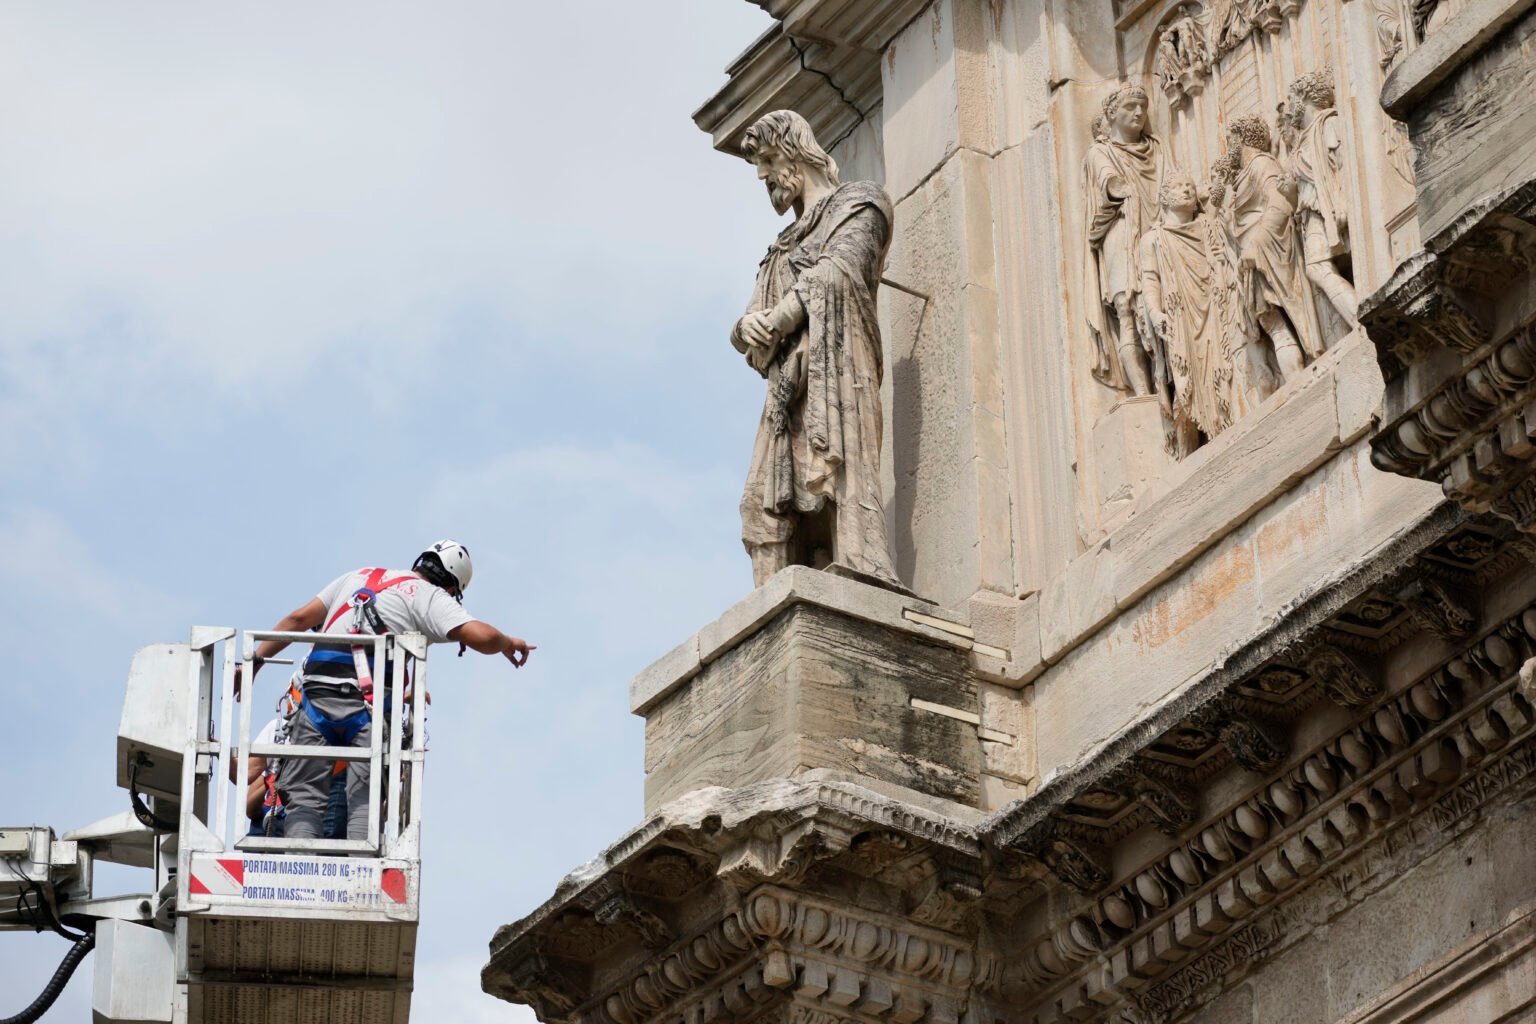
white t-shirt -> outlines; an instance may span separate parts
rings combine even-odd
[[[448,592],[424,580],[409,570],[391,569],[385,571],[376,592],[375,603],[380,617],[391,633],[420,632],[431,643],[446,643],[451,630],[475,620]],[[317,596],[327,609],[322,627],[325,633],[347,634],[352,626],[353,613],[350,606],[353,595],[365,585],[372,570],[366,568],[341,575],[326,586]],[[391,586],[383,585],[400,578],[404,580]]]

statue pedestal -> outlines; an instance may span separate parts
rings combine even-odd
[[[646,718],[645,801],[647,813],[683,794],[709,786],[738,787],[769,779],[845,780],[915,802],[951,801],[973,807],[980,805],[981,742],[978,685],[966,659],[976,645],[963,613],[951,612],[917,598],[827,572],[791,566],[636,677],[631,686],[631,709]]]
[[[1138,396],[1121,400],[1093,429],[1094,475],[1097,512],[1097,530],[1091,530],[1091,541],[1107,534],[1129,517],[1141,497],[1177,463],[1165,449],[1165,422],[1156,396]]]

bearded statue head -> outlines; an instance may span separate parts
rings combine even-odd
[[[758,178],[764,181],[776,212],[781,214],[791,209],[803,194],[807,170],[821,174],[834,186],[839,183],[838,168],[832,157],[817,143],[809,123],[797,112],[779,109],[764,115],[746,131],[742,146],[744,157],[758,166]]]

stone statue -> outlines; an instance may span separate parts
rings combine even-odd
[[[1136,248],[1143,231],[1157,219],[1157,190],[1164,176],[1165,157],[1159,140],[1147,131],[1147,93],[1136,85],[1123,85],[1102,103],[1107,137],[1092,143],[1084,159],[1085,195],[1085,249],[1090,255],[1084,290],[1088,323],[1095,345],[1094,376],[1107,386],[1139,396],[1153,394],[1152,379],[1143,342],[1138,336],[1134,315],[1137,287]]]
[[[883,188],[872,182],[840,183],[836,163],[816,142],[806,120],[790,110],[765,114],[746,133],[742,151],[756,166],[778,214],[794,210],[795,220],[770,247],[760,266],[749,308],[732,329],[731,343],[769,383],[741,506],[743,538],[758,586],[790,563],[826,567],[830,562],[893,583],[896,579],[889,549],[880,483],[882,346],[876,318],[876,292],[891,234],[892,206]]]
[[[1269,341],[1282,378],[1289,378],[1322,352],[1292,219],[1296,209],[1296,185],[1271,153],[1272,141],[1268,127],[1259,116],[1247,115],[1234,119],[1228,127],[1229,148],[1224,170],[1230,185],[1230,227],[1237,254],[1239,284],[1243,301]],[[1250,345],[1249,373],[1261,396],[1270,394],[1279,386],[1258,351]]]
[[[1292,149],[1290,164],[1297,186],[1297,218],[1301,233],[1306,276],[1327,298],[1335,310],[1352,329],[1356,324],[1357,301],[1353,285],[1340,274],[1332,259],[1349,251],[1346,185],[1339,119],[1335,109],[1332,69],[1327,67],[1299,77],[1289,88],[1289,103],[1298,132]]]
[[[1176,459],[1189,455],[1206,438],[1213,437],[1231,423],[1235,410],[1232,340],[1225,329],[1221,307],[1226,298],[1223,281],[1228,275],[1225,242],[1218,226],[1202,213],[1195,183],[1184,173],[1172,172],[1158,191],[1163,220],[1146,231],[1139,246],[1141,296],[1147,329],[1157,340],[1168,367],[1169,392],[1162,397],[1169,420],[1169,451]]]

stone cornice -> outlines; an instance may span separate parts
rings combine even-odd
[[[921,13],[934,0],[750,0],[780,22],[786,32],[800,39],[818,41],[862,50],[879,55],[895,35]]]
[[[1361,303],[1360,318],[1375,345],[1384,376],[1391,382],[1439,348],[1479,358],[1500,332],[1504,316],[1500,305],[1515,284],[1528,277],[1536,264],[1536,181],[1529,181],[1475,203],[1456,220],[1427,241],[1423,249],[1403,261],[1383,287]]]
[[[739,154],[741,140],[747,128],[765,113],[777,109],[792,109],[806,117],[818,139],[829,146],[852,129],[879,104],[882,90],[879,54],[843,44],[793,36],[781,25],[774,25],[727,67],[728,83],[694,112],[694,124],[712,136],[714,147],[724,153]]]
[[[880,57],[893,38],[927,7],[933,0],[752,0],[778,20],[724,70],[729,81],[693,113],[693,121],[714,139],[714,147],[727,154],[739,154],[743,132],[766,112],[789,109],[800,113],[829,150],[881,103]]]
[[[987,839],[1004,847],[1033,845],[1073,810],[1073,803],[1106,786],[1119,787],[1127,774],[1134,772],[1146,753],[1192,724],[1218,724],[1210,743],[1226,745],[1219,737],[1221,717],[1236,718],[1259,707],[1248,696],[1266,688],[1265,677],[1279,669],[1298,672],[1297,685],[1342,707],[1358,707],[1380,696],[1375,684],[1343,650],[1367,639],[1347,630],[1363,600],[1392,603],[1397,611],[1382,611],[1381,647],[1356,647],[1361,655],[1375,655],[1400,640],[1387,622],[1413,619],[1407,603],[1416,599],[1410,581],[1455,570],[1422,556],[1469,530],[1485,535],[1454,506],[1449,504],[1346,577],[1294,609],[1260,639],[1227,655],[1223,665],[1101,748],[1096,756],[1047,780],[1035,793],[998,811],[985,825]],[[1504,551],[1502,557],[1481,564],[1504,572],[1526,557],[1521,542],[1489,541]],[[1460,585],[1477,587],[1479,571],[1470,563]],[[1210,757],[1209,750],[1190,751],[1192,763]],[[1436,601],[1420,601],[1426,621]],[[1287,718],[1283,701],[1275,701],[1273,713]],[[1296,692],[1292,700],[1310,700]]]
[[[1525,530],[1536,529],[1536,403],[1536,310],[1530,285],[1536,281],[1536,181],[1528,181],[1475,204],[1400,266],[1384,288],[1361,304],[1361,319],[1376,346],[1388,385],[1386,421],[1371,438],[1373,464],[1384,470],[1440,483],[1446,495],[1473,512],[1493,510]]]

